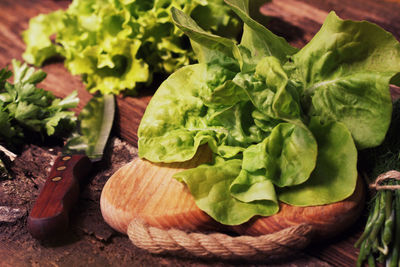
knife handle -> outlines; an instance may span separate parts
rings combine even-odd
[[[70,211],[79,198],[80,185],[83,181],[89,175],[92,163],[86,155],[79,154],[73,155],[65,155],[57,157],[43,188],[40,193],[29,215],[27,223],[28,230],[34,238],[41,240],[44,239],[49,239],[67,230],[69,222],[69,215]]]

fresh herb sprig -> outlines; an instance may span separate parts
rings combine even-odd
[[[357,266],[361,266],[366,260],[370,266],[375,266],[375,262],[385,262],[386,266],[400,266],[400,259],[399,255],[400,249],[400,190],[389,190],[377,190],[375,196],[371,199],[371,203],[369,214],[364,231],[354,246],[360,248]],[[363,151],[360,156],[362,167],[366,172],[366,176],[368,184],[373,184],[377,176],[392,170],[400,171],[400,139],[397,134],[400,132],[400,102],[398,99],[393,106],[391,125],[383,143],[377,147]],[[379,184],[382,186],[400,186],[400,180],[388,179]]]
[[[46,72],[36,69],[25,64],[13,59],[12,63],[13,71],[4,68],[0,70],[0,142],[6,147],[11,150],[15,150],[25,143],[29,135],[35,134],[43,139],[49,136],[57,135],[61,136],[69,130],[74,129],[76,122],[76,117],[74,112],[67,109],[76,107],[79,101],[76,90],[64,99],[56,98],[53,93],[37,87],[37,84],[44,80],[46,76]],[[7,80],[13,76],[13,83]]]

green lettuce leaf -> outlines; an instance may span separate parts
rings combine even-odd
[[[392,35],[375,25],[367,22],[357,22],[339,19],[334,12],[331,12],[320,30],[310,42],[296,54],[292,58],[295,71],[292,75],[292,79],[297,79],[303,84],[303,102],[312,102],[307,111],[309,116],[320,116],[332,120],[343,122],[350,130],[359,149],[376,146],[381,143],[389,126],[391,114],[391,99],[388,85],[393,76],[400,72],[400,44]]]
[[[266,116],[278,120],[283,120],[302,124],[300,101],[300,99],[297,91],[291,87],[287,76],[280,64],[279,60],[274,57],[267,56],[260,60],[256,67],[255,72],[251,73],[238,73],[233,80],[233,81],[245,91],[258,111],[262,112]]]
[[[255,200],[270,199],[268,192],[272,191],[271,186],[273,184],[281,187],[298,185],[307,181],[316,164],[317,152],[317,143],[311,133],[307,128],[287,123],[282,123],[275,127],[269,136],[262,142],[248,147],[243,153],[243,159],[242,170],[240,174],[232,183],[230,189],[232,195],[238,199],[245,202],[250,202]]]
[[[26,31],[22,34],[24,41],[27,45],[26,49],[23,55],[24,60],[28,62],[37,66],[41,66],[46,59],[56,56],[62,52],[57,45],[53,43],[50,37],[62,29],[64,25],[63,22],[63,11],[59,10],[49,14],[41,14],[36,17],[31,19],[29,23],[29,31]]]
[[[288,204],[299,206],[308,206],[329,204],[340,201],[352,195],[356,185],[358,172],[357,171],[357,150],[350,132],[346,126],[339,122],[326,122],[322,123],[320,118],[314,118],[311,122],[309,126],[317,141],[318,145],[318,155],[316,167],[307,181],[299,185],[288,187],[278,189],[279,200]]]
[[[250,57],[255,59],[256,61],[267,56],[273,56],[282,62],[286,61],[289,55],[293,54],[298,50],[291,46],[285,39],[274,34],[259,23],[249,17],[249,0],[226,0],[226,2],[232,9],[244,22],[242,39],[240,45],[247,48],[250,53]]]
[[[214,85],[210,81],[216,72],[208,73],[206,64],[197,64],[182,68],[170,76],[160,87],[154,95],[145,112],[138,130],[139,143],[139,156],[154,162],[168,162],[185,161],[192,158],[200,145],[208,143],[214,152],[226,157],[232,157],[242,151],[249,143],[261,141],[265,136],[261,131],[254,128],[250,129],[252,118],[245,101],[229,105],[217,105],[213,107],[207,107],[205,99],[210,101],[212,93],[210,88]],[[171,110],[171,106],[176,107]],[[208,93],[209,97],[205,97]]]
[[[190,39],[192,43],[193,48],[200,63],[208,63],[214,59],[215,55],[219,53],[227,57],[234,57],[234,54],[240,54],[234,40],[218,36],[208,32],[202,29],[193,19],[183,12],[175,8],[171,9],[172,14],[172,18],[174,22]]]
[[[207,133],[212,134],[211,131],[205,132],[204,122],[205,110],[203,103],[198,96],[204,84],[205,76],[205,65],[192,65],[183,68],[172,74],[160,87],[154,95],[145,112],[138,130],[138,135],[139,139],[138,144],[141,148],[139,152],[140,157],[143,157],[155,162],[165,161],[163,162],[185,161],[193,157],[197,150],[198,146],[206,142],[208,138]],[[191,84],[184,90],[186,84]]]
[[[210,127],[215,127],[218,129],[225,129],[227,134],[226,139],[226,145],[238,147],[242,152],[243,148],[252,144],[257,143],[264,139],[270,132],[268,128],[266,131],[257,127],[255,124],[253,116],[255,109],[250,101],[244,101],[224,109],[217,110],[213,113],[210,109],[210,115],[206,124]],[[228,153],[219,153],[226,157]],[[218,150],[220,152],[221,145]]]
[[[196,168],[191,169],[180,172],[174,175],[175,178],[186,183],[192,195],[194,196],[197,206],[208,214],[213,218],[222,223],[228,225],[237,225],[247,221],[252,217],[256,215],[268,216],[276,213],[279,209],[277,199],[274,195],[268,200],[255,201],[248,203],[240,201],[230,195],[229,191],[229,187],[232,182],[239,173],[241,168],[241,160],[235,159],[226,161],[219,157],[213,165],[201,165]]]

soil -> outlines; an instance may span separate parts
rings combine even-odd
[[[12,179],[0,181],[0,207],[4,207],[0,213],[0,257],[6,265],[14,266],[18,265],[35,266],[107,266],[116,261],[123,261],[127,263],[133,260],[135,254],[128,239],[112,230],[102,219],[99,203],[102,187],[113,172],[136,156],[136,150],[115,137],[107,149],[106,163],[101,166],[96,166],[91,175],[91,181],[86,185],[81,193],[79,201],[71,213],[71,219],[69,231],[52,240],[38,241],[31,237],[26,228],[26,221],[29,211],[32,207],[40,191],[51,168],[51,164],[55,159],[60,151],[60,147],[42,147],[35,145],[28,145],[11,165]]]

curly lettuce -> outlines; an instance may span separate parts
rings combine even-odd
[[[214,161],[176,174],[175,178],[186,183],[198,206],[216,220],[226,225],[238,225],[257,215],[268,216],[279,212],[279,202],[297,206],[310,206],[334,203],[349,197],[355,190],[357,178],[357,150],[377,146],[385,137],[391,118],[392,105],[389,88],[390,82],[399,86],[400,60],[400,43],[390,34],[372,23],[341,20],[333,11],[328,15],[321,29],[307,45],[299,51],[249,17],[247,0],[227,0],[225,1],[244,22],[243,34],[240,43],[206,32],[194,20],[178,9],[171,9],[174,22],[190,38],[199,63],[181,68],[171,75],[159,88],[150,102],[143,117],[138,131],[139,139],[139,156],[154,162],[166,162],[185,161],[192,158],[200,145],[208,144],[214,155]]]
[[[236,38],[241,28],[239,19],[222,0],[194,0],[190,1],[178,0],[153,0],[74,0],[66,10],[60,10],[47,14],[41,14],[31,19],[27,30],[23,32],[23,39],[26,44],[26,50],[22,56],[28,63],[40,66],[48,59],[55,56],[65,57],[65,66],[73,75],[81,75],[88,90],[93,93],[99,91],[105,94],[118,94],[123,91],[130,94],[136,93],[138,85],[151,83],[155,73],[169,74],[181,67],[194,61],[194,56],[187,39],[184,35],[173,23],[170,16],[171,7],[177,7],[198,20],[201,26],[208,31],[225,35],[230,38]]]

